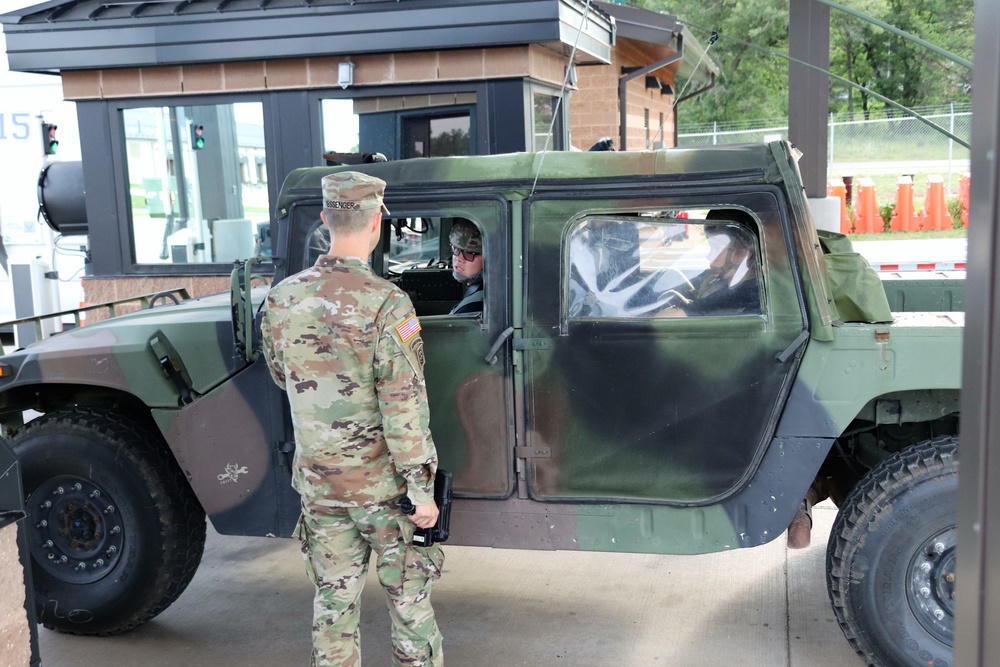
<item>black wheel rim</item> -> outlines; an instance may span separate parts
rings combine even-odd
[[[38,567],[55,578],[74,584],[87,584],[100,580],[113,570],[121,556],[124,542],[124,531],[118,505],[106,491],[89,480],[70,476],[60,476],[45,480],[28,498],[26,504],[30,516],[27,532],[30,552]]]
[[[952,526],[929,538],[922,543],[912,558],[907,572],[908,580],[907,596],[914,616],[927,632],[943,643],[954,645],[954,621],[956,566],[955,558],[957,537],[956,527]]]

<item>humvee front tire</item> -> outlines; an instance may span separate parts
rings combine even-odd
[[[828,586],[835,615],[847,639],[867,664],[887,667],[929,665],[948,667],[953,662],[957,484],[958,480],[957,436],[936,438],[901,450],[872,469],[847,498],[832,529],[827,552]]]
[[[162,612],[181,594],[193,577],[202,556],[206,534],[205,513],[156,431],[124,416],[103,410],[76,409],[45,414],[16,432],[13,441],[21,466],[28,517],[25,523],[31,557],[38,621],[47,627],[74,634],[113,635],[132,629]]]

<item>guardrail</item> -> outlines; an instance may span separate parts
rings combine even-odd
[[[42,324],[45,320],[69,316],[73,316],[77,328],[84,325],[81,315],[94,310],[106,309],[108,319],[116,317],[116,307],[127,303],[140,302],[142,309],[152,308],[159,299],[169,300],[176,304],[191,298],[185,288],[176,288],[147,294],[94,304],[89,306],[46,314],[27,317],[0,323],[0,327],[12,327],[25,324],[35,324],[36,341],[45,337]]]

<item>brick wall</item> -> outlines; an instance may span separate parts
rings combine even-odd
[[[620,149],[619,130],[618,83],[622,67],[641,67],[650,64],[650,57],[622,39],[613,53],[612,65],[578,67],[578,90],[572,95],[569,106],[572,142],[575,147],[585,150],[602,138],[608,136],[614,139],[616,147]],[[628,98],[626,110],[628,133],[628,150],[652,149],[654,141],[661,141],[665,147],[673,147],[673,95],[661,95],[660,89],[647,89],[643,75],[627,83]],[[653,73],[663,82],[674,86],[674,68],[670,66]],[[649,145],[647,145],[644,126],[646,109],[649,114]],[[663,131],[658,135],[661,112],[664,119]]]
[[[566,58],[546,48],[529,46],[334,57],[301,58],[263,61],[213,63],[193,65],[70,71],[61,72],[65,99],[75,100],[252,91],[327,88],[338,86],[338,65],[349,60],[355,64],[353,75],[355,86],[370,86],[529,77],[556,85],[561,85]]]

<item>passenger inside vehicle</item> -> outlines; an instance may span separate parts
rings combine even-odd
[[[483,309],[484,294],[483,283],[483,272],[484,266],[482,234],[472,221],[461,219],[455,222],[449,235],[451,245],[452,271],[453,276],[465,289],[462,300],[451,310],[450,314],[482,313]]]

